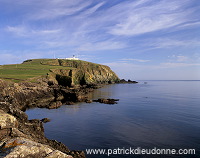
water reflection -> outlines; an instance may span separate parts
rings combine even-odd
[[[149,81],[148,84],[121,84],[106,86],[100,89],[96,90],[91,94],[91,98],[95,99],[100,98],[113,98],[120,99],[119,103],[115,105],[111,105],[96,103],[87,104],[83,103],[71,106],[66,105],[58,109],[49,110],[47,109],[34,109],[27,111],[29,118],[40,118],[49,117],[52,121],[46,124],[45,125],[45,133],[48,138],[64,142],[71,149],[84,150],[87,148],[101,148],[134,147],[152,148],[156,147],[165,148],[194,148],[199,151],[200,147],[200,114],[200,108],[199,104],[200,100],[200,84],[197,82],[153,82]],[[137,156],[141,158],[146,156]],[[121,157],[116,155],[115,157]],[[183,157],[188,157],[184,155]]]

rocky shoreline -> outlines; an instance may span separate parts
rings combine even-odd
[[[44,77],[45,78],[38,78],[36,82],[33,83],[28,81],[24,82],[16,83],[0,79],[0,151],[0,157],[10,158],[14,155],[19,155],[18,157],[22,158],[29,157],[41,157],[49,158],[53,157],[74,158],[85,158],[85,155],[83,151],[72,151],[67,148],[64,144],[55,140],[51,140],[45,137],[43,123],[50,121],[46,117],[42,120],[35,119],[29,120],[25,112],[26,109],[34,107],[54,109],[54,108],[58,108],[64,104],[73,104],[76,102],[87,102],[85,103],[97,102],[107,104],[116,104],[119,99],[107,99],[89,100],[87,95],[95,89],[101,87],[101,85],[85,85],[81,86],[79,85],[68,87],[57,84],[52,84],[48,79]]]
[[[28,117],[24,111],[28,108],[36,107],[43,108],[57,108],[64,104],[72,104],[78,102],[86,101],[87,97],[87,94],[91,92],[97,86],[87,86],[65,87],[58,85],[49,85],[47,80],[41,78],[38,83],[25,82],[17,83],[10,82],[0,79],[0,144],[0,157],[11,157],[14,155],[19,155],[19,157],[54,157],[85,158],[85,155],[83,151],[72,151],[67,148],[63,143],[48,139],[45,137],[44,132],[43,121],[38,119],[28,120]]]

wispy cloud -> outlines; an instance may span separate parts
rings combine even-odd
[[[127,45],[125,43],[116,41],[108,40],[106,41],[99,42],[93,43],[85,43],[81,45],[78,49],[80,51],[94,51],[109,50],[113,50],[125,48]]]
[[[99,8],[105,4],[105,2],[102,2],[97,4],[91,8],[87,9],[86,11],[81,14],[81,16],[87,16],[92,14],[98,10]]]
[[[198,25],[198,20],[188,23],[187,24],[189,17],[191,17],[192,10],[186,8],[187,4],[191,1],[187,0],[179,1],[178,0],[172,1],[162,0],[158,1],[148,0],[123,1],[109,7],[105,7],[108,2],[104,1],[94,2],[90,0],[85,1],[81,0],[74,1],[58,0],[46,1],[48,0],[38,1],[40,0],[20,1],[19,0],[14,4],[14,12],[18,10],[23,10],[27,11],[21,18],[22,24],[6,26],[6,30],[18,36],[25,37],[32,39],[38,36],[37,41],[33,39],[33,44],[37,43],[38,46],[43,45],[47,47],[75,47],[82,51],[109,50],[113,50],[125,48],[129,46],[126,38],[121,38],[117,35],[129,36],[133,36],[170,28],[175,26],[180,27],[187,27],[187,25]],[[173,41],[160,39],[148,45],[159,48],[160,47],[168,47],[178,45],[184,45],[182,41]],[[9,4],[12,0],[9,0],[3,3]],[[104,10],[100,8],[104,6]],[[32,8],[28,10],[25,8],[31,8]]]
[[[108,65],[118,74],[120,78],[123,78],[137,80],[146,80],[150,79],[157,80],[162,79],[160,80],[167,79],[178,79],[176,80],[185,79],[200,79],[199,73],[200,71],[198,68],[200,65],[199,63],[164,63],[157,65],[139,65],[131,63],[125,63],[114,62],[110,63],[103,63],[107,65]]]
[[[27,34],[27,30],[22,26],[12,27],[14,26],[7,26],[6,31],[10,32],[18,36],[26,36]]]
[[[8,5],[12,4],[13,11],[23,9],[25,12],[26,10],[25,15],[22,16],[25,18],[27,18],[27,20],[50,20],[64,16],[67,16],[75,14],[81,11],[85,8],[89,6],[92,2],[89,0],[86,1],[82,0],[78,0],[74,1],[70,0],[66,1],[67,0],[50,0],[52,1],[46,0],[41,1],[39,0],[34,0],[24,1],[16,0],[14,4],[12,0],[6,0],[8,1],[4,2],[7,6]]]
[[[165,38],[166,37],[162,38],[157,38],[145,40],[145,42],[144,42],[146,46],[149,46],[155,48],[165,48],[180,47],[187,47],[196,46],[200,46],[200,41],[197,39],[189,39],[191,40],[185,39],[177,39],[179,38],[175,39],[174,37],[169,38]]]
[[[199,59],[199,53],[200,39],[198,35],[200,23],[199,7],[195,4],[200,4],[197,0],[144,0],[110,1],[100,0],[96,1],[88,0],[41,0],[27,0],[29,1],[15,0],[15,4],[12,0],[0,0],[0,31],[0,50],[1,56],[0,63],[4,63],[12,59],[12,63],[16,61],[31,57],[39,58],[42,57],[54,57],[50,52],[55,52],[57,57],[66,57],[72,55],[78,51],[80,55],[84,54],[83,59],[90,59],[95,62],[99,59],[98,61],[103,62],[103,60],[113,67],[115,71],[122,74],[127,73],[131,70],[145,72],[157,70],[163,71],[163,69],[183,68],[198,65]],[[2,52],[5,48],[9,52]],[[197,57],[191,55],[196,53]],[[119,61],[114,63],[111,61]]]
[[[159,1],[154,2],[156,1],[148,0],[150,1],[143,1],[140,3],[140,7],[133,8],[135,7],[135,2],[130,3],[132,4],[124,3],[125,7],[124,11],[123,9],[124,14],[122,16],[127,18],[120,19],[110,31],[111,34],[116,35],[132,36],[161,30],[166,29],[177,26],[181,24],[183,24],[188,21],[188,17],[191,16],[191,10],[187,10],[185,7],[189,1],[188,0],[180,1],[165,1],[167,0]],[[148,5],[145,4],[148,2]]]
[[[183,67],[197,66],[200,66],[200,63],[180,63],[182,62],[178,63],[176,62],[174,63],[171,62],[167,63],[161,63],[160,67],[158,68],[170,68]]]
[[[121,61],[126,61],[124,62],[131,61],[142,62],[143,63],[151,61],[149,60],[137,59],[127,58],[123,58],[125,59],[121,59]]]
[[[54,4],[50,5],[45,8],[41,8],[37,14],[32,15],[32,18],[36,20],[43,19],[50,19],[57,18],[59,17],[72,15],[77,13],[81,11],[92,3],[88,2],[88,1],[75,5],[69,5],[65,3],[67,1],[62,1],[62,3],[55,5]],[[49,2],[45,3],[48,4],[48,3]]]
[[[58,29],[51,30],[49,29],[43,29],[41,30],[37,29],[33,29],[29,28],[26,26],[7,26],[6,30],[9,32],[10,32],[18,36],[23,36],[30,37],[34,35],[35,36],[41,36],[55,34],[57,34],[62,30]]]
[[[186,62],[190,59],[188,57],[180,55],[178,55],[177,58],[177,62]]]
[[[200,22],[195,20],[193,21],[189,21],[186,23],[180,26],[179,25],[179,29],[185,29],[189,28],[198,27],[200,26]]]

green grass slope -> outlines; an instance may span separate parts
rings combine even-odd
[[[55,59],[35,59],[31,60],[28,60],[24,62],[21,64],[3,65],[0,66],[0,78],[3,79],[10,80],[16,82],[24,81],[25,80],[36,77],[41,76],[48,75],[46,74],[50,72],[50,69],[72,69],[69,67],[63,66],[45,65],[44,66],[43,62],[55,61]]]

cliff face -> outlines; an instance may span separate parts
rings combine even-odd
[[[49,78],[53,80],[54,77],[58,82],[58,83],[70,86],[71,85],[84,85],[103,84],[119,82],[119,78],[118,77],[108,66],[97,64],[92,63],[79,60],[69,60],[57,59],[55,60],[45,62],[45,61],[41,63],[45,65],[49,65],[60,66],[69,67],[69,69],[68,70],[64,69],[50,69],[51,73],[49,73]]]

